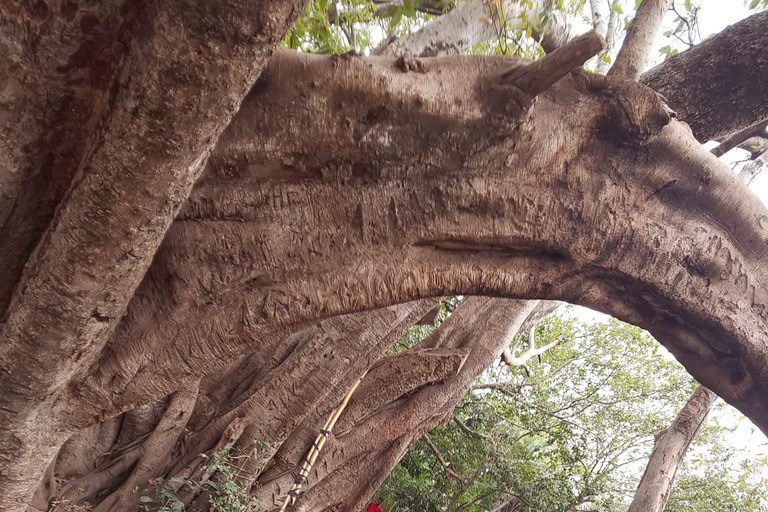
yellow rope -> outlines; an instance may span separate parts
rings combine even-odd
[[[300,493],[300,489],[307,480],[308,475],[319,454],[333,429],[340,416],[343,412],[355,391],[360,384],[365,374],[354,383],[335,410],[331,414],[306,456],[301,468],[279,511],[284,512],[289,506],[293,507]]]

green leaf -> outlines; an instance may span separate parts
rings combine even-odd
[[[610,64],[612,60],[610,55],[608,53],[604,53],[602,57],[602,60],[607,63]]]
[[[752,0],[751,4],[749,5],[749,9],[754,9],[759,5],[760,1],[761,0]]]
[[[623,14],[623,10],[619,4],[618,3],[614,3],[612,6],[613,11],[614,11],[619,14]]]
[[[685,0],[685,7],[688,12],[691,12],[693,9],[691,2],[691,0]]]

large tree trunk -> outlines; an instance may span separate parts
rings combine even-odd
[[[17,244],[21,250],[9,251],[0,291],[4,313],[0,333],[0,433],[0,509],[12,511],[24,505],[43,468],[72,429],[49,421],[56,405],[50,398],[96,360],[143,277],[167,229],[192,188],[218,138],[286,30],[298,5],[287,0],[255,3],[236,0],[206,4],[182,0],[170,0],[139,5],[110,2],[97,8],[70,2],[54,11],[46,4],[3,3],[1,47],[10,53],[4,60],[3,140],[9,151],[0,160],[5,205],[20,202],[19,209],[3,207],[3,231],[10,230],[8,244]],[[25,217],[38,201],[28,196],[27,180],[37,181],[39,172],[60,183],[48,196],[61,199],[58,204],[46,197],[44,211]],[[68,153],[63,161],[40,160],[41,154],[24,155],[29,145],[48,146],[52,138],[65,147],[45,149]],[[30,255],[34,237],[56,207],[55,214]],[[47,113],[49,103],[61,99],[63,112]],[[71,100],[72,89],[84,80],[81,96]],[[81,128],[90,130],[76,138],[62,133]],[[62,126],[46,122],[59,115],[68,117]],[[15,283],[13,277],[26,259],[24,275]],[[107,48],[95,63],[91,60],[98,49]],[[72,35],[79,30],[86,32],[85,41]],[[25,84],[39,80],[44,84],[27,88]],[[12,285],[15,290],[9,303],[7,297]],[[81,144],[83,135],[90,137],[88,144]],[[70,151],[73,141],[81,147]]]
[[[708,414],[717,399],[717,395],[703,386],[699,386],[668,428],[658,435],[653,451],[628,512],[662,512],[669,498],[672,485],[689,446]]]
[[[218,136],[301,5],[288,2],[229,2],[189,2],[69,4],[55,13],[46,5],[2,4],[2,132],[0,229],[3,235],[0,295],[2,310],[0,508],[19,510],[62,441],[78,429],[86,429],[61,449],[57,459],[103,491],[118,483],[110,475],[162,474],[167,464],[195,472],[188,459],[219,444],[263,434],[279,446],[297,423],[329,393],[343,394],[341,368],[318,360],[316,371],[330,380],[314,391],[305,381],[312,363],[282,366],[294,349],[329,355],[352,344],[348,356],[362,359],[343,376],[353,380],[371,363],[387,336],[410,322],[396,306],[389,310],[391,331],[374,320],[366,343],[343,339],[339,332],[354,328],[337,319],[315,326],[316,320],[449,293],[561,299],[592,306],[649,329],[701,380],[768,430],[766,319],[766,210],[673,120],[655,94],[635,84],[575,72],[535,98],[523,85],[536,81],[520,59],[397,59],[323,58],[285,52],[271,63],[222,137]],[[171,451],[164,461],[146,460],[141,437],[161,455],[175,436],[155,437],[156,424],[175,433],[187,420],[190,398],[181,392],[154,407],[135,408],[196,384],[206,374],[188,423],[198,432],[193,449]],[[168,226],[203,166],[205,175],[171,227],[135,295],[131,297]],[[114,448],[107,461],[78,462],[78,455],[95,447]],[[258,425],[247,419],[270,410],[270,396],[280,396],[279,411]],[[242,422],[214,405],[231,398]],[[326,341],[303,338],[315,329],[335,331]],[[296,388],[287,389],[271,378],[278,375]],[[124,485],[111,499],[124,505]],[[512,69],[525,79],[509,84]]]
[[[235,357],[246,329],[255,337],[308,319],[384,306],[395,302],[450,293],[507,295],[561,299],[593,307],[648,329],[698,378],[744,412],[764,430],[768,425],[768,404],[764,399],[766,309],[762,279],[765,264],[765,207],[676,121],[669,122],[662,104],[644,88],[578,73],[559,82],[530,109],[514,89],[498,85],[502,73],[524,64],[514,59],[449,58],[413,62],[421,72],[403,72],[402,61],[354,58],[332,59],[280,52],[222,138],[208,170],[172,228],[107,353],[118,354],[119,365],[107,361],[79,380],[78,395],[69,396],[73,408],[112,403],[131,408],[145,398],[150,387],[159,397],[173,390],[190,372],[177,364],[204,333],[213,333],[220,357]],[[134,356],[158,346],[159,339],[171,340],[162,350],[136,361]],[[149,329],[136,322],[143,317],[154,319]],[[317,206],[334,203],[332,214]],[[269,105],[258,101],[260,94],[271,97]],[[572,113],[565,119],[558,113],[566,107]],[[211,296],[204,304],[194,297]]]

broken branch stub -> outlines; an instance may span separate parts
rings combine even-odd
[[[550,53],[541,59],[521,68],[517,68],[504,74],[501,83],[513,85],[529,95],[534,97],[542,93],[574,69],[580,67],[588,60],[599,53],[604,48],[604,40],[596,31],[592,30]]]

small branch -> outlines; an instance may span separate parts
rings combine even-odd
[[[605,49],[599,56],[597,64],[597,73],[600,75],[605,75],[610,68],[610,62],[607,62],[603,57],[607,54],[609,54],[613,45],[618,21],[618,13],[610,7],[610,2],[609,5],[610,13],[607,26],[605,38]]]
[[[541,59],[521,68],[517,68],[503,75],[502,82],[506,84],[513,84],[524,92],[533,97],[542,93],[574,69],[581,66],[588,60],[599,53],[604,47],[603,38],[593,30],[550,53]]]
[[[523,366],[532,358],[540,355],[557,345],[562,341],[562,338],[558,338],[546,345],[537,349],[535,346],[534,334],[534,330],[531,329],[528,342],[528,348],[521,356],[517,357],[514,356],[509,348],[505,349],[501,356],[502,361],[509,366],[517,367]]]
[[[447,507],[446,506],[446,511],[450,512],[454,512],[457,510],[456,506],[458,502],[461,497],[479,477],[482,473],[489,459],[484,459],[486,460],[481,461],[472,477],[467,481],[464,482],[464,486],[461,488],[457,494],[456,493]]]
[[[711,151],[715,156],[719,157],[738,146],[743,142],[755,136],[765,136],[768,125],[768,119],[754,125],[746,128],[733,134],[716,147]]]
[[[768,162],[768,152],[765,152],[757,158],[750,162],[738,173],[738,177],[749,185],[754,178],[762,171]]]
[[[512,397],[516,396],[517,392],[509,383],[491,383],[487,384],[481,384],[472,386],[471,390],[481,390],[486,389],[499,391],[502,393]]]
[[[663,19],[673,0],[644,0],[640,6],[629,28],[623,44],[616,59],[614,66],[608,71],[608,76],[620,77],[635,81],[639,79],[652,48],[653,42]]]
[[[461,430],[466,434],[473,438],[478,439],[485,440],[490,439],[490,436],[477,432],[471,429],[465,424],[454,414],[453,419],[454,421]]]
[[[427,434],[424,434],[422,437],[425,442],[430,448],[434,454],[436,458],[442,467],[446,475],[451,477],[460,481],[465,485],[469,485],[467,479],[450,468],[450,463],[446,462],[442,455],[438,449],[431,440]]]
[[[595,30],[601,37],[606,38],[607,34],[607,27],[605,18],[602,7],[602,0],[590,0],[591,12],[594,31]]]

